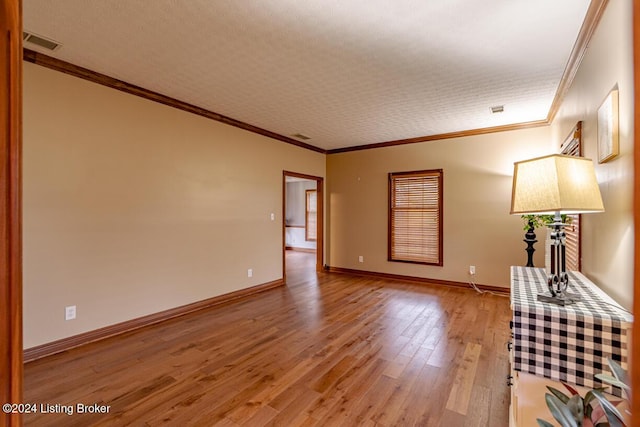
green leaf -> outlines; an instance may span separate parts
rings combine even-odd
[[[555,419],[559,422],[562,427],[578,427],[578,423],[577,423],[568,407],[556,396],[548,393],[546,393],[545,398],[547,405],[551,413]]]
[[[547,385],[547,389],[560,400],[565,404],[569,401],[570,397],[564,394],[564,393],[557,389]]]
[[[592,401],[595,397],[593,394],[593,391],[597,391],[602,392],[606,391],[606,387],[601,387],[588,391],[584,398],[584,403],[585,407],[589,406]]]
[[[604,374],[600,373],[602,374],[596,374],[595,377],[601,381],[608,384],[627,390],[630,390],[630,387],[628,385],[621,381],[617,378],[608,374]]]
[[[573,416],[574,420],[583,420],[584,416],[584,410],[583,401],[582,397],[576,394],[571,397],[568,402],[567,406]]]
[[[608,363],[615,377],[626,386],[626,389],[630,390],[630,386],[631,382],[629,377],[627,371],[622,368],[617,362],[610,358],[608,358]]]
[[[602,408],[611,427],[626,427],[622,420],[622,416],[615,406],[608,401],[600,391],[594,391],[593,393]]]
[[[546,421],[541,419],[536,419],[537,422],[540,427],[555,427],[552,424]]]
[[[615,382],[619,382],[617,378],[609,374],[604,373],[600,373],[595,375],[596,377],[597,378],[604,382],[608,383]]]

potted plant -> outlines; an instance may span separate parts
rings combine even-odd
[[[606,388],[599,388],[588,391],[583,398],[573,387],[563,383],[564,387],[571,393],[568,395],[552,387],[547,387],[550,392],[545,394],[546,404],[555,420],[563,427],[626,427],[622,414],[618,411],[617,407],[622,401],[610,402],[603,393]],[[613,375],[603,374],[596,375],[597,378],[604,382],[622,389],[628,401],[630,389],[628,374],[613,359],[608,359]],[[555,427],[550,423],[541,419],[537,419],[538,425],[542,427]]]
[[[520,215],[524,223],[524,230],[530,229],[531,227],[536,228],[551,226],[554,222],[554,215],[543,215],[529,214],[527,215]],[[571,224],[571,217],[565,214],[561,214],[561,219],[564,224]]]
[[[524,225],[523,229],[526,231],[524,241],[527,245],[526,251],[528,255],[526,267],[534,267],[533,260],[533,254],[535,251],[534,245],[537,241],[536,239],[535,228],[539,228],[545,226],[551,226],[554,222],[554,215],[540,215],[531,214],[527,215],[522,215],[521,218],[523,219]],[[571,222],[571,217],[564,214],[561,217],[563,223],[567,224]]]

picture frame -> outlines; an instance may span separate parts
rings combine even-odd
[[[598,109],[597,114],[597,136],[598,162],[603,163],[607,162],[616,157],[619,153],[619,134],[618,111],[618,88],[612,89]]]

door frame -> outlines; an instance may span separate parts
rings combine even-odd
[[[285,222],[286,210],[286,181],[287,177],[293,177],[316,181],[317,201],[317,228],[316,251],[316,271],[323,271],[324,237],[324,178],[322,177],[284,170],[283,169],[282,186],[282,255],[283,279],[286,285],[286,263],[285,259],[286,255],[286,226]]]
[[[640,352],[638,344],[640,333],[639,321],[640,311],[640,242],[638,236],[640,229],[640,0],[633,0],[633,37],[633,55],[634,81],[634,98],[633,102],[634,108],[634,175],[633,208],[635,235],[634,240],[634,298],[633,305],[634,321],[633,328],[635,332],[632,336],[632,348],[630,365],[632,388],[635,392],[632,395],[631,409],[632,413],[632,426],[640,427]]]
[[[3,35],[0,39],[0,226],[0,346],[0,398],[1,404],[12,403],[22,403],[23,373],[22,298],[22,178],[21,173],[22,161],[21,157],[22,149],[22,5],[20,0],[4,0],[0,5],[0,31]],[[22,426],[20,413],[7,413],[4,411],[0,413],[0,426]]]

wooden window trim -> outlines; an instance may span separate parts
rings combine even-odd
[[[317,239],[317,190],[313,189],[305,190],[305,241],[316,241]],[[316,231],[315,236],[310,236],[309,229],[309,213],[311,212],[315,213],[316,217],[315,222],[316,224],[315,229]],[[312,193],[316,193],[316,207],[315,211],[309,211],[309,199]]]
[[[574,215],[569,215],[572,219],[570,225],[565,228],[566,239],[567,261],[575,258],[575,265],[572,261],[566,269],[582,271],[582,214],[576,214]],[[582,121],[578,121],[565,140],[561,145],[561,154],[571,155],[572,156],[583,157],[582,130]],[[575,245],[571,242],[575,240]]]
[[[416,264],[442,266],[443,264],[443,173],[442,169],[427,170],[406,172],[397,172],[389,173],[388,178],[388,195],[389,199],[388,204],[388,261],[393,262],[400,262]],[[410,177],[412,176],[436,176],[438,185],[437,206],[439,219],[437,228],[438,236],[438,258],[436,262],[420,261],[397,258],[393,256],[393,203],[394,179],[398,177]]]

